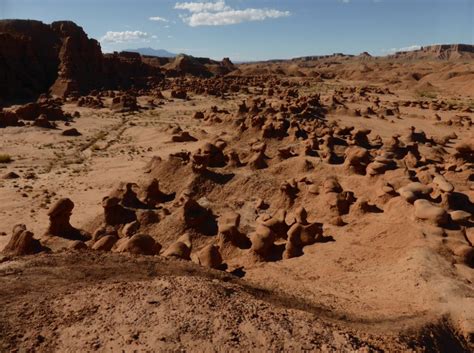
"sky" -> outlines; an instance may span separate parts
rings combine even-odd
[[[474,0],[0,0],[0,19],[34,19],[49,23],[59,20],[72,20],[82,27],[90,37],[99,40],[103,51],[108,52],[146,47],[216,59],[228,57],[235,61],[245,61],[288,58],[311,55],[322,55],[336,53],[357,54],[366,51],[373,55],[385,55],[399,50],[414,49],[424,45],[456,43],[474,44]]]

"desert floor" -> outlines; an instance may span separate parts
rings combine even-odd
[[[228,272],[206,269],[190,261],[164,258],[73,250],[0,260],[0,351],[151,351],[155,350],[172,351],[403,351],[411,349],[433,351],[469,351],[474,333],[474,292],[472,267],[455,261],[443,248],[443,239],[429,234],[430,226],[414,219],[412,205],[397,197],[378,207],[376,211],[362,214],[351,212],[344,217],[345,226],[332,225],[323,204],[313,193],[304,191],[296,203],[305,206],[310,221],[321,221],[329,241],[305,246],[303,256],[283,260],[255,261],[242,249],[227,258]],[[206,143],[221,139],[245,155],[253,135],[241,135],[230,121],[241,102],[254,94],[237,93],[227,99],[191,94],[189,100],[169,99],[169,92],[164,90],[164,104],[137,112],[119,113],[109,109],[78,108],[73,102],[64,104],[65,112],[79,111],[81,116],[70,123],[83,135],[75,137],[61,136],[65,124],[59,121],[57,130],[29,126],[0,129],[0,152],[11,155],[13,162],[0,165],[0,176],[15,171],[20,177],[16,179],[0,179],[0,250],[8,243],[14,224],[24,223],[38,238],[44,233],[49,221],[47,211],[59,198],[68,197],[76,204],[71,219],[72,226],[92,231],[91,226],[102,212],[102,199],[121,182],[143,183],[149,176],[147,170],[151,157],[160,156],[165,162],[170,154],[186,150],[193,152]],[[279,199],[274,194],[283,181],[293,178],[312,178],[312,184],[319,185],[330,175],[337,176],[342,188],[374,202],[381,178],[390,182],[390,172],[377,179],[350,173],[340,165],[326,164],[319,156],[297,156],[278,162],[269,162],[268,168],[254,171],[246,167],[232,170],[233,178],[223,184],[203,181],[198,192],[200,204],[209,205],[218,217],[231,209],[241,214],[240,230],[248,234],[254,229],[255,220],[263,213],[276,211]],[[429,136],[441,137],[455,133],[458,140],[473,140],[472,127],[444,123],[461,115],[474,118],[474,113],[462,113],[458,110],[440,111],[400,106],[400,114],[382,119],[372,116],[368,118],[332,111],[326,114],[327,121],[372,131],[370,135],[388,139],[395,133],[404,136],[412,125]],[[176,173],[159,170],[155,173],[163,190],[180,193],[190,182],[197,183],[191,171],[177,168]],[[336,88],[362,86],[361,81],[337,81],[313,82],[299,90],[302,96],[320,92],[322,101],[328,105]],[[468,172],[447,171],[445,177],[473,203],[474,191]],[[409,90],[399,89],[390,94],[369,94],[384,106],[408,100],[431,100],[416,96]],[[209,112],[212,106],[229,111],[220,122],[193,119],[195,111]],[[299,141],[272,141],[267,142],[267,155],[273,160],[280,145],[297,147]],[[171,129],[178,126],[198,141],[171,142]],[[163,221],[155,236],[165,248],[176,239],[166,234],[169,224]],[[374,102],[348,100],[346,106],[351,109],[363,109]],[[269,200],[269,211],[255,211],[258,199]],[[196,239],[196,250],[210,242],[210,237]],[[472,98],[459,96],[455,102],[468,107]],[[145,106],[150,97],[138,98],[140,106]],[[279,103],[279,97],[268,97],[268,102]],[[466,230],[468,239],[473,239],[472,227]],[[448,235],[458,236],[458,230],[446,230]],[[446,145],[447,152],[453,151],[453,145]],[[394,171],[394,180],[402,177]]]

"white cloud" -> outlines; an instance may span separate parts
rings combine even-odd
[[[153,21],[164,22],[168,22],[170,21],[165,18],[158,16],[152,16],[154,17],[149,17],[149,20]]]
[[[408,51],[412,51],[421,49],[422,46],[420,45],[412,45],[410,46],[398,48],[383,49],[382,51],[385,52],[391,53]]]
[[[241,10],[232,8],[226,5],[224,0],[220,0],[216,2],[197,2],[175,3],[175,9],[186,10],[192,13],[188,16],[184,15],[180,15],[180,18],[187,24],[192,27],[201,26],[209,26],[230,25],[250,21],[262,21],[266,19],[286,17],[290,16],[290,12],[264,8],[262,9],[249,8]]]
[[[192,2],[176,3],[174,9],[186,10],[193,13],[206,12],[217,12],[230,10],[231,8],[226,5],[224,0],[219,0],[215,2]]]
[[[406,47],[398,48],[397,51],[410,51],[417,50],[421,49],[421,46],[419,45],[413,45]]]
[[[214,13],[207,12],[195,13],[188,17],[185,17],[184,20],[189,26],[193,27],[207,25],[211,26],[228,25],[236,24],[248,21],[261,21],[270,18],[275,18],[286,17],[291,14],[287,11],[282,11],[270,9],[246,9],[244,10],[232,10]]]
[[[154,37],[147,33],[137,30],[135,31],[125,31],[119,32],[111,31],[107,31],[105,35],[99,39],[100,41],[106,43],[120,43],[139,40],[144,40],[144,41]]]

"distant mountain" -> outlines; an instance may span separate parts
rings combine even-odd
[[[142,55],[154,56],[161,57],[175,57],[178,55],[177,54],[169,52],[169,51],[162,49],[154,49],[150,47],[145,48],[129,49],[123,50],[129,52],[134,52],[138,53]]]

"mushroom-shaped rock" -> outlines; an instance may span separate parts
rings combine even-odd
[[[284,197],[286,201],[288,201],[290,205],[293,203],[299,192],[297,181],[295,179],[291,179],[285,181],[280,184],[280,190]]]
[[[465,245],[460,245],[454,248],[453,251],[454,255],[458,258],[460,262],[465,264],[471,267],[474,267],[474,247],[464,244]]]
[[[304,246],[312,244],[322,239],[322,224],[320,223],[303,224],[299,223],[294,223],[291,227],[288,232],[288,237],[283,256],[286,259],[302,255],[302,251]]]
[[[277,149],[279,159],[282,160],[283,160],[296,156],[297,154],[293,152],[291,145],[286,147],[282,147]]]
[[[324,193],[338,193],[342,191],[342,187],[341,186],[335,177],[328,177],[323,183],[322,188]]]
[[[418,182],[413,182],[405,186],[401,187],[398,191],[398,192],[402,198],[403,198],[408,202],[412,203],[416,200],[420,198],[427,197],[433,190],[432,188],[426,185],[422,184]]]
[[[239,154],[234,150],[230,150],[227,154],[226,156],[228,161],[228,165],[231,167],[239,167],[243,166],[243,164],[240,160]]]
[[[3,250],[2,253],[9,255],[28,255],[37,253],[42,251],[43,248],[38,240],[33,238],[33,233],[27,230],[26,226],[23,224],[18,224],[13,227],[12,236],[7,244]]]
[[[112,226],[102,225],[102,226],[95,230],[92,236],[92,239],[90,239],[94,242],[98,241],[99,239],[106,235],[113,235],[117,237],[118,237],[118,231]]]
[[[434,205],[430,202],[424,199],[419,199],[414,202],[415,212],[415,217],[419,219],[427,221],[436,225],[440,225],[445,224],[448,218],[447,212],[442,208]]]
[[[461,159],[467,162],[472,163],[474,162],[474,142],[470,141],[462,141],[460,142],[454,147],[456,151],[454,155],[455,158]]]
[[[445,179],[445,177],[439,174],[437,174],[433,179],[433,183],[438,187],[440,191],[450,193],[448,192],[452,192],[454,189],[454,188],[453,184],[452,184]]]
[[[219,250],[219,247],[216,246],[211,244],[205,247],[198,252],[197,257],[198,263],[203,266],[215,269],[218,269],[222,264],[222,257]]]
[[[144,195],[143,200],[145,204],[149,207],[154,207],[158,204],[167,202],[173,200],[175,196],[175,193],[171,194],[166,194],[160,190],[159,181],[155,178],[151,179],[144,187]]]
[[[93,250],[104,251],[110,251],[117,241],[118,240],[117,236],[113,234],[109,234],[102,237],[93,244],[92,247]]]
[[[259,256],[264,259],[271,255],[271,251],[274,245],[274,242],[276,237],[274,232],[269,228],[261,224],[259,224],[251,235],[250,238],[252,244],[251,251]]]
[[[185,131],[180,131],[173,135],[172,134],[171,141],[174,142],[193,142],[198,140],[195,137],[191,136],[189,132]]]
[[[287,213],[285,209],[278,209],[273,216],[263,219],[260,223],[265,226],[272,230],[276,237],[277,238],[286,239],[289,227],[285,221]]]
[[[178,258],[185,260],[190,260],[191,250],[192,245],[191,244],[190,236],[186,233],[180,237],[177,241],[173,243],[163,252],[163,256],[167,257],[171,257]]]
[[[54,122],[50,122],[45,114],[40,114],[36,119],[33,124],[35,126],[43,128],[47,128],[52,129],[56,128],[56,124]]]
[[[368,139],[368,135],[371,133],[371,129],[358,129],[352,132],[352,134],[351,139],[352,137],[352,143],[356,145],[361,147],[370,148],[370,143]]]
[[[102,205],[104,209],[104,221],[106,225],[115,226],[125,224],[132,222],[136,220],[136,215],[134,211],[124,207],[120,203],[120,199],[116,197],[105,197],[102,202]]]
[[[366,170],[367,174],[371,176],[383,174],[384,173],[388,170],[396,169],[397,166],[395,162],[392,158],[394,154],[388,153],[386,153],[381,155],[374,158],[373,162],[369,163]]]
[[[139,231],[141,224],[137,220],[132,222],[131,222],[124,225],[120,232],[122,237],[127,237],[129,238]]]
[[[245,244],[242,244],[243,236],[238,229],[240,222],[240,214],[232,211],[229,211],[220,216],[218,220],[219,246],[224,247],[228,243],[240,247]]]
[[[87,250],[88,248],[87,244],[85,242],[78,240],[74,241],[72,241],[69,247],[69,249],[81,251],[83,250]]]
[[[133,208],[146,208],[146,204],[145,206],[138,198],[137,194],[134,189],[138,185],[134,183],[125,183],[125,184],[121,189],[123,192],[120,194],[121,204],[126,207]]]
[[[150,235],[138,233],[129,238],[122,242],[117,248],[117,252],[125,252],[133,254],[148,255],[158,255],[161,249],[161,245],[152,237]]]
[[[187,227],[199,228],[210,216],[210,211],[201,205],[196,201],[192,198],[186,197],[186,198],[182,206],[182,218]]]
[[[377,206],[369,203],[369,200],[364,197],[359,197],[356,201],[351,207],[351,215],[354,216],[360,216],[371,212],[378,213],[383,212]]]
[[[472,217],[472,213],[468,212],[461,210],[454,210],[456,211],[452,211],[449,213],[451,218],[453,222],[459,223],[463,224],[462,223],[468,222]]]
[[[226,144],[224,141],[220,140],[214,144],[210,143],[206,143],[201,149],[201,151],[204,155],[208,156],[208,167],[221,167],[225,166],[225,157],[222,151],[225,148]]]
[[[388,140],[384,141],[383,145],[383,149],[387,152],[395,154],[397,157],[401,157],[404,153],[404,149],[400,146],[401,143],[399,139],[400,135],[394,135]]]
[[[265,160],[265,155],[263,151],[257,151],[259,152],[255,152],[253,156],[251,156],[247,163],[250,167],[250,168],[255,170],[262,169],[266,168],[268,166]]]
[[[370,156],[369,152],[365,148],[357,146],[352,146],[347,148],[345,152],[345,159],[344,164],[345,168],[350,170],[355,173],[365,175],[367,166],[370,161]]]
[[[219,219],[218,223],[219,233],[226,233],[233,232],[237,229],[240,224],[240,214],[236,212],[232,211],[229,211],[220,216]]]
[[[334,210],[339,216],[347,214],[349,212],[351,204],[355,202],[356,200],[353,192],[349,191],[343,191],[340,193],[330,193],[326,195],[326,201],[329,209]]]
[[[397,194],[393,186],[389,182],[383,181],[379,184],[378,191],[377,189],[376,194],[377,198],[382,199],[385,201],[387,201],[393,197],[398,195]]]
[[[140,224],[141,225],[145,226],[158,223],[160,222],[161,218],[166,216],[170,214],[170,211],[166,208],[162,208],[158,210],[137,210],[136,214],[137,220]]]
[[[49,220],[49,224],[47,229],[45,235],[50,236],[55,236],[69,239],[80,240],[84,240],[89,238],[88,234],[73,227],[70,223],[70,218],[72,211],[74,207],[74,203],[70,199],[66,198],[62,198],[53,205],[48,212]]]

